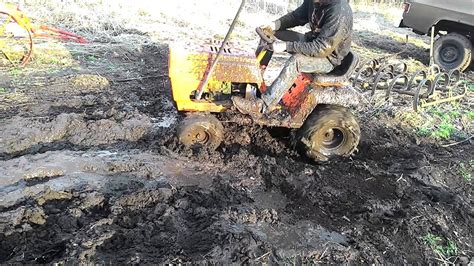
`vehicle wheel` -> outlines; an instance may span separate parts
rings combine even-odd
[[[211,115],[207,114],[192,114],[184,119],[179,126],[177,132],[179,141],[187,147],[207,147],[213,150],[217,149],[220,145],[224,137],[224,129],[221,123],[218,119]]]
[[[434,46],[434,62],[442,68],[446,70],[450,70],[457,69],[463,71],[468,68],[471,62],[472,58],[472,44],[468,38],[460,34],[456,33],[449,33],[449,34],[442,36],[435,41]]]
[[[298,149],[303,152],[309,157],[316,161],[326,161],[332,157],[343,156],[350,156],[356,149],[360,140],[360,128],[358,123],[352,113],[345,107],[334,105],[318,105],[314,111],[312,112],[303,125],[296,133],[295,144]]]

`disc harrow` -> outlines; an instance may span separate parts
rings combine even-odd
[[[353,87],[361,89],[364,92],[368,92],[371,96],[375,95],[377,91],[385,91],[385,101],[391,101],[394,95],[401,95],[411,97],[414,110],[418,111],[425,107],[458,100],[464,97],[467,92],[467,86],[462,78],[462,74],[459,70],[443,71],[436,65],[431,66],[426,70],[420,70],[412,73],[408,72],[408,67],[406,63],[399,61],[390,61],[374,59],[367,61],[359,66],[355,74],[352,78]]]

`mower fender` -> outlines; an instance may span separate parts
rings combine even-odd
[[[317,101],[317,104],[326,104],[337,105],[347,107],[354,107],[360,104],[360,95],[351,85],[347,85],[342,87],[321,87],[313,88],[310,94],[312,94]]]
[[[292,118],[289,127],[298,128],[302,126],[304,122],[317,106],[322,104],[343,106],[344,107],[353,107],[358,105],[360,101],[360,95],[351,85],[337,86],[322,86],[310,84],[308,87],[309,92],[301,94],[305,97],[302,97],[299,105],[290,109]]]

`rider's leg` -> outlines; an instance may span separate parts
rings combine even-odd
[[[278,30],[280,31],[275,31],[274,36],[278,39],[282,41],[297,42],[305,42],[305,35],[298,32],[293,31],[289,30]]]
[[[286,62],[280,74],[271,85],[267,89],[263,95],[262,93],[262,98],[267,108],[271,110],[277,105],[283,96],[290,88],[300,73],[329,73],[335,68],[327,58],[321,58],[305,56],[300,54],[295,54]]]

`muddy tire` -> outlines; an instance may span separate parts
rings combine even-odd
[[[222,142],[224,138],[224,129],[221,123],[218,119],[211,115],[207,114],[192,114],[184,119],[180,124],[178,128],[177,133],[179,141],[187,147],[191,148],[198,147],[206,147],[210,149],[214,150],[218,148]]]
[[[309,116],[302,127],[296,132],[295,141],[296,148],[315,161],[326,161],[334,157],[343,156],[350,156],[356,149],[360,140],[360,128],[358,123],[352,113],[345,107],[334,105],[318,105],[314,111]]]
[[[435,41],[434,46],[434,62],[442,68],[446,70],[451,70],[456,69],[462,71],[468,68],[470,64],[472,59],[473,47],[471,41],[466,37],[460,34],[456,33],[449,33],[449,34],[442,36]]]

